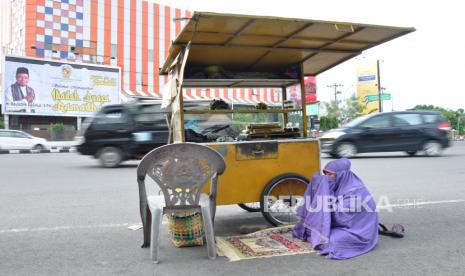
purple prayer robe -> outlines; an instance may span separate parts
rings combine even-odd
[[[297,214],[300,218],[299,222],[295,225],[293,233],[296,238],[309,241],[314,249],[319,251],[321,255],[326,255],[332,259],[347,259],[361,255],[370,251],[376,246],[378,239],[378,216],[375,201],[363,183],[350,169],[351,164],[349,160],[345,158],[329,162],[324,169],[336,173],[335,181],[326,176],[316,173],[311,180],[305,193],[303,203],[297,210]],[[336,209],[321,208],[327,205],[324,199],[330,197],[337,198]]]

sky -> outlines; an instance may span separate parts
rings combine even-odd
[[[390,93],[393,100],[384,102],[384,111],[412,109],[416,104],[429,104],[452,109],[465,108],[465,84],[461,82],[465,75],[465,15],[463,5],[460,0],[402,0],[293,0],[278,1],[272,0],[151,0],[158,3],[192,11],[203,11],[257,15],[264,15],[310,19],[408,27],[415,27],[416,31],[365,51],[359,56],[337,66],[317,76],[317,93],[320,101],[328,101],[334,98],[334,89],[326,86],[336,83],[344,85],[337,90],[340,90],[339,99],[347,98],[356,92],[356,66],[358,59],[380,59],[380,73],[381,87],[385,87],[385,93]]]

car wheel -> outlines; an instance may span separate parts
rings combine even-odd
[[[98,155],[98,159],[99,159],[102,166],[108,168],[112,168],[116,167],[121,163],[122,159],[122,155],[121,150],[116,147],[105,147],[99,151]]]
[[[406,151],[406,152],[409,156],[413,156],[418,152],[416,151]]]
[[[352,143],[349,142],[345,142],[338,145],[336,151],[338,156],[341,157],[350,158],[356,155],[357,154],[357,150],[356,146]]]
[[[442,153],[442,149],[443,151],[442,145],[437,141],[431,140],[429,141],[428,141],[424,144],[423,149],[426,156],[440,156]]]
[[[43,145],[38,144],[38,145],[33,146],[32,150],[41,151],[45,149]]]

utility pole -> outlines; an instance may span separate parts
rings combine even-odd
[[[464,109],[461,108],[457,110],[457,132],[459,136],[460,134],[460,121],[464,113]]]
[[[335,99],[334,99],[337,104],[337,94],[339,94],[342,92],[338,91],[337,92],[337,87],[342,87],[343,85],[344,84],[339,84],[335,83],[331,85],[327,85],[327,87],[334,88],[334,95]]]
[[[382,101],[381,97],[382,95],[382,91],[380,77],[380,60],[377,60],[377,85],[378,89],[379,105],[379,112],[383,112],[382,107]]]
[[[456,113],[457,123],[457,134],[460,135],[460,113]]]
[[[380,112],[383,112],[384,108],[383,103],[383,97],[384,91],[387,89],[384,87],[380,87],[379,99],[380,103]]]

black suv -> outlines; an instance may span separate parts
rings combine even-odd
[[[85,121],[82,132],[83,132],[81,144],[77,145],[77,150],[84,155],[90,155],[98,158],[104,167],[117,167],[122,161],[132,159],[139,159],[151,150],[167,143],[168,135],[167,119],[170,115],[170,110],[161,109],[159,101],[140,101],[128,104],[109,105],[104,107],[96,116]]]
[[[425,155],[430,156],[437,156],[441,155],[443,149],[449,147],[449,131],[452,129],[445,119],[439,114],[435,112],[421,111],[404,111],[402,112],[390,112],[373,114],[364,116],[357,118],[346,125],[342,128],[333,130],[323,134],[320,140],[321,152],[327,153],[334,157],[352,157],[358,153],[375,152],[383,152],[404,151],[413,157],[418,151],[424,151]]]
[[[168,123],[171,117],[171,108],[161,109],[161,100],[139,98],[127,104],[109,105],[104,107],[95,117],[86,119],[77,138],[79,144],[76,149],[83,155],[90,155],[100,160],[101,165],[105,167],[116,167],[123,161],[133,159],[139,159],[152,150],[167,143],[169,135]],[[203,116],[191,115],[185,126],[186,130],[185,135],[186,141],[193,142],[211,142],[217,138],[217,134],[230,126],[230,119],[226,116],[217,115],[215,119]],[[210,101],[187,101],[183,104],[186,110],[197,109],[205,109],[209,107]]]

